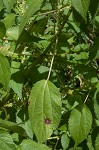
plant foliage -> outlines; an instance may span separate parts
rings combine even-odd
[[[85,149],[94,150],[99,150],[99,0],[41,0],[1,0],[0,3],[0,141],[2,150],[77,150]]]

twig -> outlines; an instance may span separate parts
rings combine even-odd
[[[51,14],[54,13],[58,12],[56,11],[58,10],[59,11],[63,11],[67,6],[68,8],[67,4],[66,6],[60,7],[57,9],[49,11],[43,13],[39,13],[38,16]]]
[[[49,80],[51,72],[54,59],[55,55],[54,57],[54,53],[52,58],[50,67],[47,79],[47,82]]]
[[[89,95],[91,91],[92,90],[90,90],[86,97],[84,101],[84,105],[88,99]]]

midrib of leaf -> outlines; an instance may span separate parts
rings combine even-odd
[[[46,80],[44,86],[44,93],[43,91],[44,99],[45,101],[45,93],[47,87],[47,89],[49,94],[50,100],[52,99],[50,93],[50,91],[48,85],[48,80]],[[43,103],[43,113],[44,111],[44,101]],[[51,102],[51,106],[52,106],[52,102],[50,101]],[[50,111],[52,112],[54,111]],[[52,113],[52,114],[53,114],[54,113]],[[44,115],[45,115],[45,114],[44,113]]]
[[[87,119],[86,113],[82,112],[84,111],[82,110],[80,113],[80,120],[78,134],[79,132],[79,131],[83,133],[80,135],[84,135],[82,134],[86,132],[82,132],[86,130],[86,125],[84,122],[82,127],[83,116],[85,117],[84,118],[86,121],[85,122],[87,121],[86,117]],[[79,133],[77,138],[78,140],[79,138]],[[83,114],[83,113],[85,114],[83,115]],[[83,127],[84,125],[85,127]],[[84,128],[85,130],[83,130]],[[76,143],[75,144],[76,146]]]

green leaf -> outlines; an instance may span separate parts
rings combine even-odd
[[[94,94],[94,99],[93,97],[94,101],[94,111],[97,119],[99,120],[99,101],[98,103],[99,95],[99,91],[97,89],[96,92]],[[99,87],[99,84],[98,85]]]
[[[99,25],[99,16],[96,16],[95,19],[98,23]]]
[[[10,40],[18,40],[19,36],[19,27],[17,26],[13,27],[10,27],[6,32],[6,34]]]
[[[0,3],[0,12],[3,8],[3,0],[1,0]]]
[[[80,14],[85,21],[86,21],[87,14],[90,2],[90,0],[70,0],[72,1],[72,5],[76,11]]]
[[[33,83],[36,83],[38,80],[39,78],[39,80],[46,79],[48,75],[49,68],[41,65],[40,67],[37,66],[33,68],[32,72],[31,70],[30,78]],[[33,78],[33,76],[34,76],[34,77]]]
[[[10,79],[11,75],[10,70],[10,66],[8,61],[6,57],[4,57],[0,52],[0,83],[2,83],[5,89],[7,89]]]
[[[14,23],[15,21],[15,14],[13,13],[8,14],[4,19],[3,22],[5,25],[6,29],[10,28]]]
[[[37,143],[31,140],[23,140],[21,144],[17,149],[18,150],[50,150],[50,148],[45,145]]]
[[[38,37],[33,35],[30,35],[28,31],[24,30],[23,31],[19,38],[19,42],[23,42],[21,43],[25,42],[27,43],[30,42],[37,42],[41,40],[42,39]]]
[[[89,149],[90,150],[94,150],[94,147],[93,147],[91,135],[89,135],[87,139],[87,145]]]
[[[95,150],[99,150],[99,133],[97,137],[96,136],[95,146]]]
[[[96,37],[98,38],[96,38],[94,43],[92,47],[90,48],[89,55],[90,60],[99,58],[99,36]]]
[[[89,9],[92,16],[93,18],[97,10],[99,2],[99,0],[95,0],[94,2],[94,0],[90,0],[90,4]]]
[[[44,29],[45,31],[46,27],[48,19],[49,18],[45,17],[44,18],[37,20],[37,22],[33,25],[32,29],[34,33],[35,32],[36,34],[40,33],[38,34],[44,34]]]
[[[16,150],[15,144],[14,143],[10,134],[2,130],[0,130],[0,149],[3,150]]]
[[[27,121],[23,123],[25,124],[22,124],[22,129],[23,127],[26,132],[29,138],[30,137],[32,140],[33,138],[33,134],[32,127],[30,121],[30,120]]]
[[[11,68],[11,74],[12,74],[10,82],[10,86],[20,99],[22,98],[22,94],[23,84],[24,82],[22,74],[19,69],[17,69]]]
[[[8,121],[4,120],[0,118],[0,127],[3,128],[4,128],[17,133],[23,136],[26,136],[26,134],[25,130],[21,127],[20,128],[19,124]]]
[[[3,2],[8,12],[10,13],[12,8],[13,8],[13,6],[15,2],[15,0],[3,0]]]
[[[42,80],[38,82],[37,82],[32,89],[31,92],[29,100],[29,113],[30,119],[33,129],[34,132],[39,142],[42,142],[46,140],[51,135],[53,130],[56,129],[60,121],[61,115],[61,97],[59,91],[55,85],[49,81],[47,82],[46,80]]]
[[[30,1],[32,2],[30,3],[28,8],[23,17],[22,18],[20,25],[20,30],[19,28],[20,34],[21,34],[26,24],[29,19],[35,12],[39,10],[42,4],[43,0],[32,0],[34,1]]]
[[[0,23],[0,39],[3,39],[4,35],[5,35],[6,31],[5,25],[1,22]]]
[[[64,133],[61,138],[61,143],[64,150],[66,150],[68,148],[70,141],[69,137],[68,137],[67,133]]]
[[[83,148],[81,147],[77,147],[75,148],[71,148],[67,150],[83,150]]]
[[[80,108],[81,107],[77,107],[72,110],[70,115],[69,122],[69,130],[71,135],[75,142],[75,147],[84,140],[86,139],[88,134],[89,134],[92,124],[92,115],[89,109],[85,104],[84,106]]]
[[[97,29],[98,32],[99,30],[99,16],[96,16],[95,19],[95,25]]]

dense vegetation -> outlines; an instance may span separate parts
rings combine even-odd
[[[1,0],[0,3],[0,149],[5,150],[84,150],[99,150],[99,0]]]

